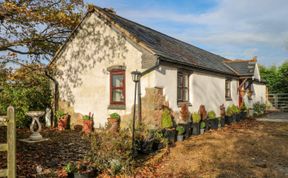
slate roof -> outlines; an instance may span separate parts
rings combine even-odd
[[[241,76],[252,76],[254,75],[255,65],[256,67],[256,62],[246,61],[230,61],[226,62],[226,64],[233,68],[233,69],[237,71],[237,73]]]
[[[163,58],[176,63],[186,64],[192,66],[217,72],[222,73],[233,75],[238,75],[234,71],[229,68],[225,63],[225,58],[202,49],[174,38],[152,29],[144,26],[137,23],[124,18],[117,15],[108,10],[97,7],[94,8],[100,10],[106,14],[111,19],[120,26],[140,41],[144,43],[148,47],[155,53]]]

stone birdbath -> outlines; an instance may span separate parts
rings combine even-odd
[[[26,113],[27,116],[32,117],[32,122],[30,126],[30,130],[32,133],[32,135],[27,139],[25,140],[29,141],[28,140],[36,142],[39,141],[43,141],[43,138],[41,134],[40,133],[41,129],[42,129],[40,121],[39,123],[39,118],[45,114],[45,112],[43,111],[30,111]],[[38,125],[38,129],[36,130],[34,130],[35,123],[36,124]]]

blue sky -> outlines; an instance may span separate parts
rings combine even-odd
[[[275,64],[278,65],[288,59],[288,9],[288,0],[192,0],[94,0],[84,0],[88,3],[94,4],[103,7],[111,7],[115,9],[118,15],[137,22],[174,37],[199,47],[230,59],[250,59],[256,55],[260,64],[269,65]]]

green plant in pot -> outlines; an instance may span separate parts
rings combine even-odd
[[[247,116],[247,112],[248,110],[244,102],[243,102],[240,108],[240,117],[241,119],[245,119]]]
[[[216,113],[213,111],[209,111],[208,114],[209,122],[211,129],[218,129],[218,124],[219,122],[217,118],[216,117]]]
[[[198,112],[193,112],[195,113],[192,113],[192,135],[199,135],[200,133],[200,126],[199,124],[201,119],[200,114],[196,113]]]
[[[232,106],[230,106],[232,105],[228,106],[226,111],[225,114],[225,123],[229,125],[233,122],[233,118],[234,114]]]
[[[75,164],[73,162],[69,162],[69,164],[68,162],[64,168],[65,172],[66,170],[67,176],[69,178],[74,178],[74,173],[77,172],[77,168]]]
[[[180,125],[184,127],[185,131],[185,138],[188,138],[190,136],[191,132],[191,115],[188,109],[188,105],[185,103],[181,105],[181,108],[179,114],[178,125]]]
[[[169,109],[165,107],[163,110],[161,118],[161,127],[164,131],[164,135],[169,141],[173,143],[175,142],[176,132],[174,128],[173,127],[173,122],[170,111]]]
[[[69,118],[68,113],[67,115],[64,111],[60,110],[58,111],[56,111],[55,116],[56,117],[57,125],[58,130],[63,131],[63,130],[67,129],[68,125],[68,116]]]
[[[115,133],[119,132],[120,128],[121,116],[117,113],[112,113],[108,119],[108,130],[111,132]]]
[[[234,104],[231,106],[233,111],[234,116],[233,120],[234,119],[233,121],[235,121],[239,122],[240,120],[240,112],[239,108],[235,105]]]
[[[206,126],[205,122],[203,120],[200,124],[200,134],[203,134],[205,130]]]
[[[93,128],[93,116],[95,115],[90,113],[92,112],[89,112],[89,115],[84,115],[83,118],[83,129],[82,131],[86,134],[92,133],[91,132]]]
[[[183,141],[184,135],[185,130],[183,126],[178,126],[176,127],[177,135],[177,141]]]

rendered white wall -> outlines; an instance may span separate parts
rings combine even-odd
[[[121,115],[130,114],[134,99],[134,83],[131,77],[131,72],[137,69],[141,69],[141,57],[142,53],[138,50],[119,34],[110,27],[103,23],[103,21],[98,18],[96,14],[93,14],[84,21],[80,31],[71,42],[69,42],[63,52],[61,53],[56,62],[57,67],[62,75],[59,75],[58,79],[60,88],[60,99],[70,103],[76,113],[87,114],[90,112],[94,113],[94,119],[95,127],[103,126],[107,120],[108,115],[113,112],[119,113]],[[126,66],[126,110],[110,110],[107,108],[110,103],[110,80],[109,73],[107,70],[107,66],[120,65]],[[142,78],[142,95],[145,96],[145,87],[151,87],[152,83],[154,83],[154,78],[153,74],[149,74]]]
[[[259,102],[262,103],[266,103],[267,99],[266,98],[266,85],[262,84],[258,84],[254,83],[253,85],[254,89],[254,93],[252,99],[253,97],[253,103]]]

